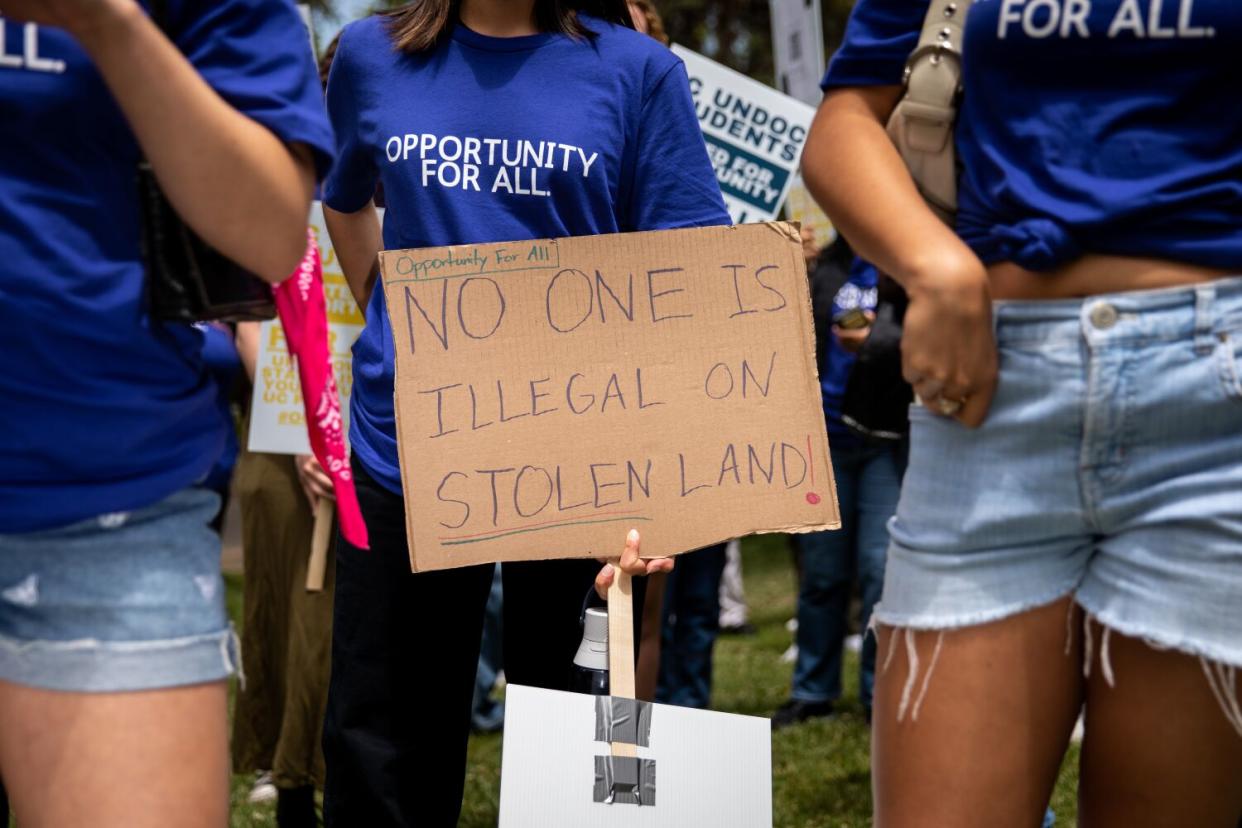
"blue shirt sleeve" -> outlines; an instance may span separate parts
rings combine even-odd
[[[892,85],[901,84],[905,63],[918,42],[918,37],[928,10],[928,0],[859,0],[852,10],[841,47],[834,54],[821,84],[825,91],[835,87]]]
[[[698,121],[684,64],[679,59],[656,80],[641,106],[636,141],[627,149],[626,168],[633,170],[627,191],[623,190],[622,197],[627,223],[622,229],[635,231],[730,224],[730,219],[724,204]]]
[[[329,75],[327,94],[327,108],[337,143],[337,161],[323,188],[323,200],[326,205],[337,212],[352,213],[362,209],[375,193],[378,174],[368,148],[361,134],[359,103],[362,97],[359,81],[360,72],[354,52],[352,35],[357,32],[357,24],[351,24],[342,33]]]
[[[322,178],[331,166],[335,145],[323,106],[322,92],[307,31],[291,0],[187,0],[177,5],[170,29],[177,46],[205,80],[230,105],[277,135],[283,142],[304,144],[312,150],[318,176]]]

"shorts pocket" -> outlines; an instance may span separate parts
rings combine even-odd
[[[1218,345],[1216,349],[1219,366],[1219,374],[1225,394],[1230,398],[1242,402],[1242,329],[1223,332],[1218,335]]]

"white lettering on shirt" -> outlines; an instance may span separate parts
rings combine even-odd
[[[1166,39],[1175,37],[1176,33],[1175,29],[1171,27],[1161,27],[1160,20],[1163,0],[1149,0],[1148,30],[1147,33],[1150,38],[1162,38]]]
[[[480,178],[485,167],[492,167],[490,193],[502,192],[516,196],[551,197],[551,175],[547,171],[576,172],[587,179],[600,154],[578,146],[545,140],[440,136],[430,133],[408,133],[389,137],[384,144],[385,156],[390,164],[409,161],[413,154],[418,160],[418,180],[424,188],[438,186],[442,188],[481,191]]]
[[[1189,2],[1182,2],[1179,8],[1177,33],[1179,38],[1210,38],[1215,36],[1215,30],[1211,27],[1197,27],[1191,26],[1190,19],[1193,7],[1193,1]]]
[[[1054,32],[1058,27],[1060,12],[1059,0],[1030,0],[1023,11],[1022,20],[1023,29],[1027,36],[1034,39],[1045,38]],[[1037,15],[1042,10],[1047,10],[1046,20],[1042,24],[1037,22]]]
[[[1076,29],[1079,36],[1083,38],[1090,38],[1086,20],[1091,10],[1090,0],[1067,0],[1062,16],[1060,30],[1060,37],[1064,39],[1070,38],[1070,29]]]
[[[1162,25],[1162,20],[1165,0],[1148,0],[1146,22],[1143,16],[1140,0],[1123,0],[1108,29],[1108,38],[1114,38],[1123,33],[1127,33],[1136,38],[1169,39],[1177,38],[1188,39],[1211,38],[1215,36],[1215,29],[1210,26],[1194,26],[1191,22],[1195,0],[1178,0],[1177,27]]]
[[[1108,38],[1114,38],[1119,34],[1127,31],[1137,38],[1144,38],[1145,34],[1141,12],[1138,5],[1138,0],[1123,0],[1108,30]]]
[[[1055,35],[1063,39],[1078,38],[1087,39],[1091,37],[1087,19],[1092,11],[1092,0],[1002,0],[997,29],[997,39],[1006,39],[1012,27],[1020,27],[1023,34],[1030,39],[1045,39]],[[1139,39],[1210,38],[1215,36],[1215,28],[1192,24],[1194,0],[1122,0],[1107,30],[1107,37],[1115,38],[1124,33]],[[1173,1],[1178,3],[1175,27],[1165,11],[1166,3],[1171,11]]]
[[[598,156],[598,152],[593,152],[589,158],[589,160],[582,148],[576,148],[579,155],[582,161],[583,165],[582,173],[584,178],[589,177],[589,169],[596,160]]]
[[[998,22],[998,30],[997,35],[998,39],[1005,39],[1008,23],[1021,23],[1022,15],[1019,10],[1025,2],[1025,0],[1003,0]]]
[[[39,53],[39,30],[36,24],[26,23],[23,27],[23,50],[20,56],[9,52],[6,25],[6,21],[0,16],[0,67],[23,69],[30,71],[60,74],[66,70],[65,61],[41,57]]]

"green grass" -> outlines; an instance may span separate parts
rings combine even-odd
[[[858,658],[847,652],[844,681],[846,695],[839,707],[841,715],[774,733],[772,748],[775,828],[859,828],[870,825],[869,733],[856,695]],[[758,634],[747,638],[722,637],[716,648],[713,709],[768,717],[788,694],[791,666],[780,662],[780,657],[792,641],[784,623],[794,615],[796,599],[793,569],[783,536],[749,538],[744,545],[744,567],[747,598]],[[463,811],[459,825],[463,828],[489,828],[496,825],[499,802],[501,739],[498,734],[471,738]],[[1075,824],[1078,748],[1073,745],[1066,757],[1052,803],[1060,826]],[[273,807],[247,805],[246,796],[251,780],[249,776],[234,777],[232,827],[275,826]],[[240,580],[229,579],[230,610],[236,620],[240,615]]]

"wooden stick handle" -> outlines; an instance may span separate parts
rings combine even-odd
[[[610,693],[613,697],[635,698],[635,670],[633,628],[632,580],[630,575],[622,571],[618,561],[613,560],[614,577],[608,593],[608,646]],[[637,756],[636,745],[615,742],[611,744],[613,756]]]
[[[311,551],[307,569],[306,590],[310,592],[321,592],[324,588],[327,557],[334,517],[335,503],[330,498],[320,497],[315,512]]]

